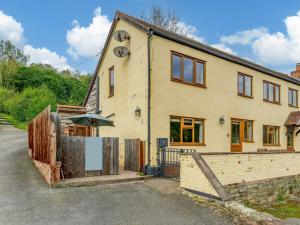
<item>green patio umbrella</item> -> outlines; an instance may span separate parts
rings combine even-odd
[[[73,122],[73,123],[82,125],[98,127],[99,126],[114,126],[113,121],[109,120],[109,119],[96,114],[81,114],[83,115],[78,115],[69,117],[67,118]]]

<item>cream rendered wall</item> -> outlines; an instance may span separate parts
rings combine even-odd
[[[130,25],[122,20],[118,20],[115,30],[126,30],[130,35],[130,41],[118,42],[112,38],[109,44],[102,63],[99,68],[98,75],[100,79],[100,108],[102,116],[107,116],[115,112],[115,116],[109,118],[114,121],[115,127],[100,127],[100,136],[115,137],[119,137],[120,151],[120,164],[122,168],[124,164],[124,138],[139,138],[142,140],[147,140],[147,35],[141,31]],[[109,91],[108,87],[109,83],[109,69],[114,65],[115,83],[114,96],[109,98],[108,95]],[[129,57],[119,58],[113,54],[113,49],[117,46],[128,46],[130,53]],[[141,117],[136,117],[134,111],[138,105],[141,109]]]
[[[200,192],[212,195],[218,197],[220,197],[219,196],[210,182],[206,177],[193,158],[192,155],[181,155],[180,160],[180,187]]]
[[[291,111],[297,111],[299,108],[293,108],[288,106],[288,87],[299,90],[299,86],[225,60],[216,57],[169,40],[154,35],[152,42],[152,72],[151,85],[152,109],[151,113],[152,119],[151,127],[152,131],[152,160],[155,159],[156,146],[155,145],[157,137],[169,137],[170,129],[169,125],[170,119],[170,115],[187,116],[201,118],[205,118],[205,142],[206,146],[179,146],[182,148],[194,148],[202,152],[229,152],[231,147],[230,133],[231,131],[231,118],[247,119],[254,120],[254,143],[243,143],[243,152],[255,151],[259,148],[263,147],[263,125],[273,125],[280,126],[280,141],[281,145],[273,148],[286,148],[287,143],[284,122]],[[196,87],[171,81],[171,50],[181,53],[206,61],[206,82],[207,88]],[[263,80],[269,81],[281,85],[281,105],[274,104],[263,101]],[[253,76],[253,99],[249,98],[241,97],[237,95],[237,73],[240,72]],[[299,137],[295,137],[295,147],[298,151],[300,147]],[[225,125],[219,125],[219,119],[223,115],[225,119]]]
[[[212,171],[223,185],[238,183],[255,181],[260,180],[288,176],[296,175],[300,174],[300,153],[285,153],[263,154],[244,154],[234,153],[236,154],[216,155],[207,155],[203,154],[202,156],[205,161],[208,165]],[[192,156],[190,156],[191,160],[193,160]],[[193,178],[197,179],[196,177]]]

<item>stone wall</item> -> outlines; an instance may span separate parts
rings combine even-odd
[[[267,204],[278,200],[283,197],[284,198],[291,195],[300,195],[300,175],[296,175],[294,176],[290,176],[274,178],[251,182],[246,182],[226,185],[224,186],[231,199],[245,201],[252,203]]]

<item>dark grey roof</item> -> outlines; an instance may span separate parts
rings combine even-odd
[[[215,56],[252,69],[283,80],[299,85],[300,85],[300,80],[283,73],[275,71],[255,63],[237,56],[220,50],[187,37],[173,32],[168,31],[162,28],[146,22],[142,20],[119,11],[117,11],[115,15],[114,21],[112,27],[113,27],[118,19],[123,19],[129,23],[142,30],[148,33],[153,32],[153,34],[176,42],[193,48]],[[97,74],[97,71],[102,60],[103,54],[101,54],[98,64],[95,71],[94,77],[91,83],[89,91],[83,104],[85,104],[94,82]],[[107,46],[107,42],[103,49],[103,53]],[[108,39],[111,35],[112,28],[111,30]]]

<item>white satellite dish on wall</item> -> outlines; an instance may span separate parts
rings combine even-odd
[[[113,31],[113,35],[114,39],[120,42],[122,42],[129,39],[129,33],[127,31],[123,30],[118,30],[114,32]]]
[[[124,57],[129,55],[129,51],[127,47],[122,46],[117,46],[119,47],[115,47],[113,50],[113,53],[118,57]]]

